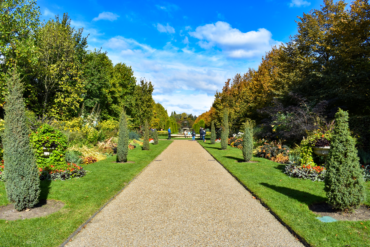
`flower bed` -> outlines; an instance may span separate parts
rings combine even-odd
[[[279,160],[284,160],[285,163],[287,162],[289,158],[285,159],[282,157],[288,157],[289,155],[290,150],[286,145],[282,145],[278,143],[274,142],[270,142],[272,143],[266,143],[262,146],[260,146],[257,150],[256,156],[259,157],[270,159],[275,158],[276,160],[279,155]],[[278,162],[280,161],[275,161]]]
[[[326,172],[325,168],[321,166],[317,166],[305,165],[300,166],[292,164],[290,164],[285,166],[285,170],[284,173],[292,177],[295,177],[305,179],[309,179],[313,181],[324,181]]]
[[[52,165],[49,167],[42,169],[44,168],[39,168],[39,174],[40,180],[64,180],[73,178],[78,177],[82,177],[86,175],[86,171],[80,166],[77,165],[73,163],[67,163],[64,168],[61,169],[56,167]],[[0,181],[4,181],[4,161],[2,161],[2,165],[0,167]]]

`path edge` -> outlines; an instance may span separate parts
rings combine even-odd
[[[111,198],[100,208],[87,220],[76,229],[60,246],[61,247],[63,247],[67,244],[89,223],[93,220],[98,213],[99,213],[113,200],[125,189],[134,181],[160,156],[165,150],[169,148],[172,143],[169,145],[157,156],[139,173],[131,180],[120,190]]]
[[[198,142],[197,142],[205,151],[213,157],[216,162],[228,172],[231,176],[253,196],[254,196],[259,203],[268,210],[270,214],[274,216],[286,229],[306,247],[312,247],[306,240],[297,233],[287,224],[267,205],[262,201],[260,197],[259,197],[244,184],[234,175],[215,157],[204,147]]]

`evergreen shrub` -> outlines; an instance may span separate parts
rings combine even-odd
[[[222,131],[221,136],[221,146],[222,150],[226,150],[228,145],[229,125],[228,127],[228,109],[226,108],[224,108],[223,113]]]
[[[34,154],[31,148],[30,141],[30,132],[26,122],[25,107],[23,96],[23,86],[15,68],[14,68],[6,78],[6,82],[8,93],[5,99],[6,103],[4,108],[5,112],[5,128],[3,136],[4,152],[4,168],[6,176],[6,181],[5,185],[8,200],[14,204],[16,210],[21,211],[27,208],[32,208],[37,204],[40,193],[40,183],[38,171]]]
[[[335,116],[335,127],[334,127],[330,150],[326,163],[327,173],[325,180],[325,189],[329,204],[331,204],[335,209],[344,210],[351,210],[359,206],[365,199],[364,177],[363,170],[361,170],[359,160],[358,153],[355,147],[355,139],[351,137],[348,122],[348,113],[340,109]]]
[[[155,129],[153,133],[154,145],[157,145],[158,143],[158,133],[156,129]]]
[[[117,149],[117,154],[116,161],[119,162],[127,162],[128,151],[129,139],[129,134],[127,122],[127,117],[125,111],[123,110],[120,117],[119,126],[119,135]]]
[[[215,144],[216,137],[216,133],[215,128],[214,121],[212,121],[211,126],[211,144]]]
[[[253,123],[251,120],[247,120],[244,127],[243,143],[243,147],[242,151],[243,153],[244,161],[247,162],[251,160],[253,155]]]
[[[143,146],[142,149],[144,150],[148,150],[150,149],[149,142],[149,128],[148,121],[145,121],[144,136]]]

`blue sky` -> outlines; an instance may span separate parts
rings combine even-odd
[[[62,1],[50,0],[38,0],[42,16],[44,21],[67,12],[72,20],[72,25],[78,28],[83,27],[85,34],[89,34],[89,49],[102,48],[114,63],[122,62],[132,67],[138,80],[142,77],[153,82],[155,89],[153,96],[156,101],[161,103],[168,111],[185,112],[198,115],[206,111],[211,107],[216,90],[221,90],[225,81],[238,73],[244,74],[250,68],[257,68],[262,56],[274,45],[289,41],[289,37],[297,32],[297,26],[295,20],[312,9],[321,7],[323,0],[296,0],[224,1],[162,1],[144,0],[138,1],[66,0]]]

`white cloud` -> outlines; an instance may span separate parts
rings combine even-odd
[[[186,36],[182,42],[185,44],[189,44],[189,40],[187,36]]]
[[[97,18],[96,16],[93,20],[94,21],[104,20],[113,21],[117,20],[119,16],[116,14],[109,12],[103,12],[99,14]]]
[[[311,5],[311,3],[307,1],[303,0],[292,0],[290,4],[288,5],[291,7],[306,7]]]
[[[226,22],[219,21],[214,24],[209,24],[197,27],[194,32],[189,32],[190,35],[200,40],[198,44],[205,49],[209,49],[213,47],[221,48],[230,58],[249,58],[264,55],[266,51],[270,50],[272,46],[279,43],[273,40],[271,32],[263,28],[258,29],[258,31],[251,31],[244,33],[237,29],[232,27]]]
[[[156,5],[157,8],[164,11],[169,12],[175,11],[179,9],[179,7],[177,5],[173,4],[167,4],[163,5]]]
[[[44,15],[46,17],[55,17],[55,14],[49,10],[50,9],[45,8],[43,16]]]
[[[162,33],[175,33],[175,29],[172,27],[167,23],[166,27],[165,25],[164,27],[163,25],[159,23],[158,22],[156,26],[158,31]]]
[[[189,114],[192,113],[198,115],[204,112],[209,110],[212,104],[214,99],[214,95],[208,95],[204,93],[200,93],[188,94],[180,91],[175,93],[171,95],[153,95],[153,97],[156,102],[160,102],[164,105],[167,110],[169,114],[174,111],[179,112],[185,112]]]

